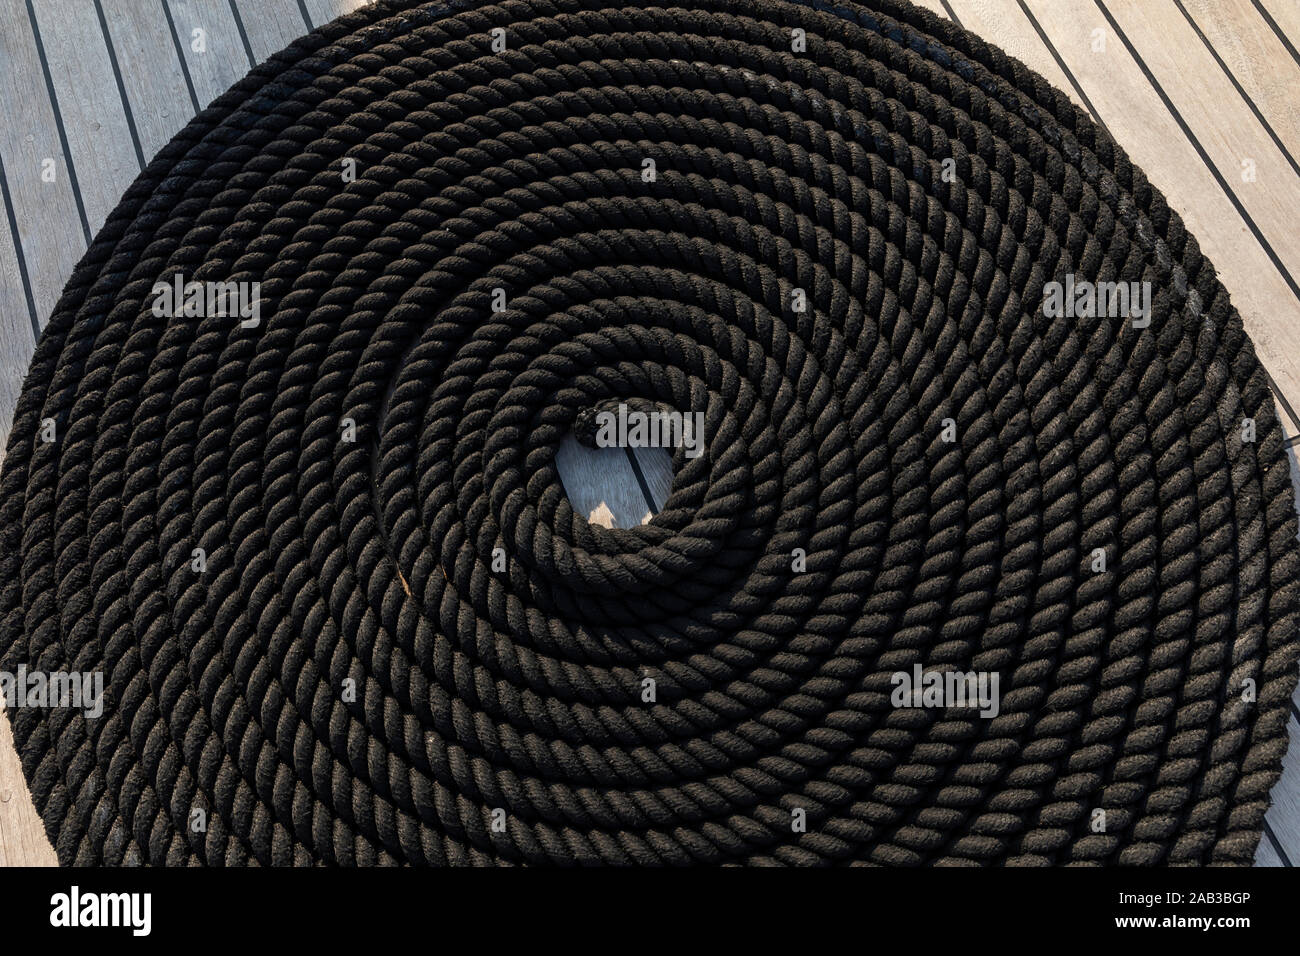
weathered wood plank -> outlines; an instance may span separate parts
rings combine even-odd
[[[91,233],[98,230],[143,165],[116,81],[105,38],[94,11],[81,0],[44,0],[33,6],[43,41],[57,104],[62,117],[72,164],[77,172],[77,180]]]
[[[205,107],[245,76],[254,64],[244,46],[230,6],[225,0],[165,0],[172,17],[175,31],[201,107]]]
[[[36,37],[23,0],[0,0],[0,86],[0,149],[20,242],[29,270],[34,304],[40,322],[44,324],[88,240],[88,229],[75,186],[75,171],[64,152],[56,114],[48,93]]]
[[[1293,714],[1288,722],[1290,745],[1284,758],[1282,776],[1271,792],[1272,804],[1266,818],[1281,849],[1293,865],[1300,860],[1300,725]]]
[[[57,858],[45,832],[43,824],[33,805],[14,742],[7,714],[0,702],[0,866],[57,866]]]
[[[23,281],[9,223],[9,211],[0,195],[0,465],[2,463],[13,414],[35,343],[35,335],[32,325],[32,318],[23,289]]]
[[[630,528],[648,521],[653,513],[642,493],[624,449],[618,448],[592,449],[579,444],[573,436],[567,436],[557,452],[556,466],[573,509],[593,523],[605,527]]]
[[[296,0],[236,0],[235,6],[238,13],[238,23],[244,31],[258,63],[278,52],[309,31],[310,27],[303,9]]]
[[[1287,865],[1278,854],[1268,833],[1266,833],[1259,845],[1254,865],[1258,867],[1283,867]]]
[[[165,16],[159,15],[160,0],[120,0],[103,4],[103,12],[146,165],[200,107],[191,97],[175,38]]]
[[[319,27],[333,19],[351,12],[367,4],[369,0],[303,0],[310,18],[313,27]]]
[[[1178,0],[1293,157],[1300,158],[1300,101],[1295,93],[1300,87],[1300,65],[1293,60],[1283,44],[1249,0]]]
[[[1108,0],[1106,8],[1115,22],[1107,25],[1120,32],[1165,94],[1204,153],[1202,158],[1219,171],[1221,188],[1230,192],[1258,231],[1257,241],[1271,251],[1276,270],[1289,278],[1293,296],[1289,312],[1258,317],[1255,326],[1247,326],[1257,342],[1264,336],[1272,349],[1300,361],[1300,323],[1284,320],[1300,313],[1300,287],[1294,278],[1300,274],[1300,233],[1294,229],[1294,211],[1300,199],[1300,178],[1289,155],[1279,147],[1188,20],[1172,4],[1153,6],[1130,0]],[[1277,386],[1294,410],[1300,393],[1300,383],[1275,374]],[[1297,423],[1289,413],[1282,416],[1290,434],[1295,434]]]
[[[1300,5],[1294,0],[1252,0],[1252,4],[1256,9],[1262,19],[1273,29],[1280,32],[1285,38],[1292,51],[1300,50]],[[1300,53],[1292,52],[1293,58],[1300,59]]]
[[[655,512],[661,511],[671,491],[673,473],[671,453],[668,449],[645,448],[637,448],[631,450],[643,477]]]

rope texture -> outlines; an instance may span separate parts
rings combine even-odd
[[[1215,273],[1157,189],[1061,92],[983,41],[906,4],[701,0],[687,9],[586,0],[513,0],[490,6],[382,2],[317,30],[261,66],[188,125],[133,184],[75,272],[40,342],[20,400],[0,486],[0,664],[105,673],[106,713],[18,708],[9,714],[37,808],[63,863],[546,863],[1251,863],[1283,751],[1298,654],[1296,520],[1282,435],[1261,368]],[[557,445],[598,408],[623,400],[706,413],[706,453],[675,456],[672,498],[648,526],[607,531],[572,511],[554,466]],[[1085,279],[1153,282],[1152,323],[1043,317],[1043,284],[1072,272]],[[1001,713],[891,706],[892,674],[914,666],[999,673]],[[152,315],[152,288],[180,271],[187,279],[262,282],[262,323]],[[1257,442],[1241,442],[1241,418],[1257,420]],[[791,28],[806,29],[807,52],[791,52]],[[494,287],[508,290],[507,312],[490,311]],[[492,28],[506,27],[507,50],[492,52]]]

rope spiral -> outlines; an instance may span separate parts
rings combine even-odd
[[[18,406],[0,485],[0,664],[104,673],[103,716],[51,707],[9,711],[34,801],[63,864],[1251,863],[1286,742],[1285,722],[1299,655],[1296,519],[1283,437],[1263,372],[1224,289],[1176,214],[1108,136],[1047,82],[979,39],[899,0],[703,0],[681,7],[566,0],[379,2],[296,41],[196,117],[141,174],[91,245],[42,336]],[[705,413],[704,454],[675,453],[671,498],[646,526],[610,531],[573,512],[554,464],[560,441],[618,401]],[[1044,284],[1064,278],[1152,283],[1151,323],[1044,316]],[[1000,711],[894,706],[892,676],[915,667],[1000,675]],[[261,323],[153,314],[155,283],[188,279],[260,283]]]

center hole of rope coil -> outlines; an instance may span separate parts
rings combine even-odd
[[[670,493],[673,475],[672,448],[650,447],[629,440],[625,422],[624,429],[606,428],[601,441],[596,441],[592,434],[586,434],[582,442],[573,431],[565,436],[556,454],[556,467],[571,505],[591,523],[608,528],[630,528],[649,522],[663,507]]]

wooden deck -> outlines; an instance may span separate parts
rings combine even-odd
[[[1300,0],[919,0],[920,4],[1001,46],[1062,88],[1109,129],[1185,220],[1219,271],[1271,377],[1291,446],[1293,480],[1300,495],[1295,449],[1300,439],[1300,168]],[[188,119],[264,59],[316,25],[363,5],[366,0],[0,0],[0,449],[35,341],[73,267],[113,206],[143,166]],[[628,526],[647,519],[665,501],[671,476],[664,452],[589,451],[571,442],[561,450],[559,466],[573,505],[606,525]],[[24,783],[6,719],[0,714],[0,865],[53,864],[55,859]],[[1292,700],[1291,744],[1257,858],[1260,866],[1290,866],[1300,858],[1300,705]]]

